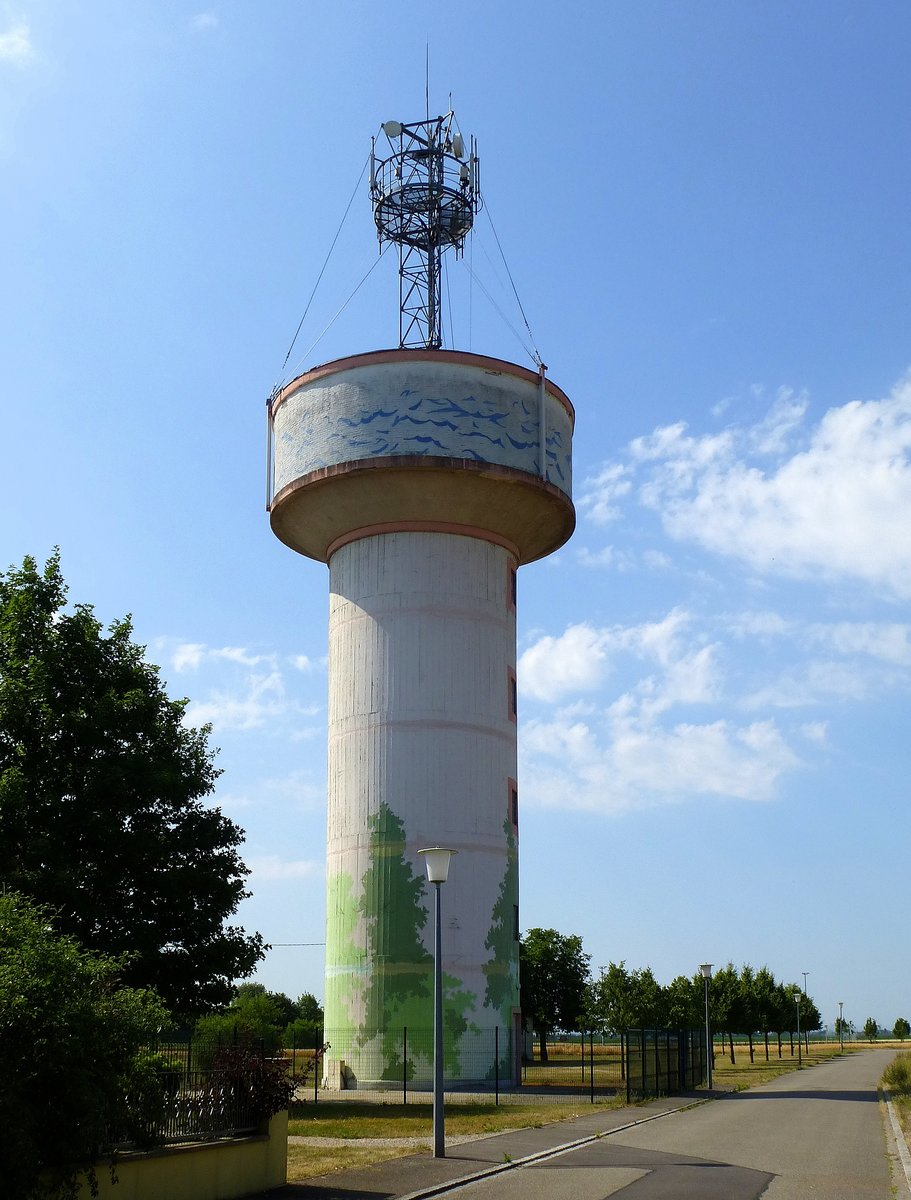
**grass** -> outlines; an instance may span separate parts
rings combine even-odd
[[[295,1105],[290,1115],[289,1134],[300,1136],[342,1138],[354,1140],[367,1138],[430,1137],[432,1133],[432,1107],[430,1103],[398,1104],[330,1101],[314,1105]],[[510,1129],[533,1127],[571,1118],[592,1110],[587,1098],[584,1104],[524,1103],[511,1105],[508,1101],[498,1105],[482,1102],[446,1103],[446,1129],[449,1134],[481,1136]],[[600,1107],[620,1107],[626,1098],[607,1097],[598,1103]]]
[[[799,1063],[796,1048],[792,1059],[787,1042],[782,1045],[782,1058],[778,1059],[777,1042],[769,1042],[769,1062],[766,1062],[764,1044],[756,1043],[754,1050],[754,1062],[750,1064],[748,1046],[735,1044],[736,1063],[732,1065],[729,1058],[717,1052],[712,1082],[719,1087],[745,1090],[798,1069]],[[802,1054],[802,1064],[805,1068],[839,1056],[840,1051],[838,1043],[810,1042],[809,1055],[804,1047]]]
[[[288,1148],[288,1183],[296,1182],[342,1170],[355,1169],[414,1153],[416,1148],[380,1147],[317,1147],[291,1144]]]
[[[361,1139],[416,1137],[432,1141],[432,1108],[430,1104],[394,1104],[331,1101],[313,1105],[294,1105],[289,1122],[289,1135],[312,1137],[343,1138],[354,1143]],[[446,1109],[446,1135],[485,1135],[519,1128],[538,1127],[591,1112],[591,1104],[520,1103],[496,1105],[482,1102],[448,1103]],[[392,1147],[356,1145],[337,1147],[293,1145],[289,1145],[288,1180],[292,1182],[407,1155],[426,1147],[419,1145]],[[608,1097],[597,1103],[597,1107],[619,1108],[626,1100],[622,1097]]]

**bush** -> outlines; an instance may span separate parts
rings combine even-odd
[[[171,1020],[155,993],[117,986],[124,960],[87,952],[74,939],[54,933],[52,912],[15,893],[0,895],[0,1171],[4,1194],[22,1200],[40,1195],[58,1200],[75,1197],[82,1174],[94,1185],[94,1165],[110,1143],[112,1132],[129,1127],[148,1139],[159,1101],[152,1084],[158,1067],[141,1051]]]
[[[899,1053],[891,1064],[886,1068],[882,1078],[885,1085],[893,1094],[900,1096],[911,1096],[911,1053]]]

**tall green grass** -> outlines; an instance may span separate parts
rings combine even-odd
[[[883,1083],[893,1095],[911,1097],[911,1053],[906,1052],[898,1054],[891,1064],[886,1069],[882,1078]]]

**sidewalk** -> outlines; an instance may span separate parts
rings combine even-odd
[[[435,1159],[426,1152],[378,1163],[359,1170],[342,1171],[268,1192],[256,1200],[416,1200],[442,1194],[458,1183],[477,1177],[511,1169],[527,1158],[544,1156],[557,1150],[669,1114],[716,1097],[722,1093],[716,1092],[662,1098],[634,1107],[604,1110],[545,1126],[486,1136],[447,1147],[447,1158]]]

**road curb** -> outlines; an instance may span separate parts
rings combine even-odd
[[[585,1145],[676,1113],[709,1103],[711,1098],[691,1100],[677,1107],[630,1122],[618,1127],[600,1132],[510,1161],[494,1165],[462,1177],[429,1186],[396,1198],[396,1200],[424,1200],[472,1183],[524,1166],[547,1160]]]
[[[911,1196],[911,1156],[893,1103],[887,1088],[881,1088],[889,1116],[897,1152],[904,1174],[909,1193]]]

